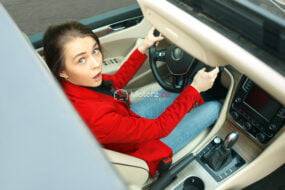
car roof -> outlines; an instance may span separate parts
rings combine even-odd
[[[1,133],[0,144],[1,153],[0,160],[0,189],[110,189],[125,189],[125,186],[111,167],[100,147],[69,102],[60,88],[52,76],[44,67],[32,48],[23,36],[21,32],[0,3],[0,42],[1,61],[0,78],[0,84],[1,88],[0,99],[0,116],[1,120],[0,135]]]

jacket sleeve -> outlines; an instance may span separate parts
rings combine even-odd
[[[174,101],[160,116],[155,119],[149,119],[140,117],[130,116],[126,116],[119,114],[121,113],[116,112],[115,108],[111,108],[111,106],[107,109],[96,114],[90,122],[89,127],[91,127],[91,130],[102,144],[117,143],[139,143],[151,140],[159,139],[168,135],[185,115],[189,111],[194,107],[196,103],[202,103],[203,101],[200,95],[192,86],[187,86],[181,93]]]
[[[124,88],[127,84],[133,77],[144,62],[145,61],[147,57],[146,55],[141,53],[138,49],[136,49],[123,64],[120,68],[116,73],[112,75],[106,74],[103,75],[103,79],[106,80],[110,80],[113,82],[113,86],[117,89],[119,89]]]

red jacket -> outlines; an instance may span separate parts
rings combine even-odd
[[[172,156],[172,150],[166,145],[160,141],[161,138],[166,137],[170,133],[189,110],[197,103],[202,104],[203,100],[198,92],[191,86],[186,87],[175,100],[160,116],[155,119],[149,119],[141,117],[130,110],[127,104],[115,99],[111,96],[104,94],[67,82],[63,82],[63,88],[68,97],[85,122],[97,139],[105,148],[128,154],[139,158],[145,160],[149,167],[150,173],[152,176],[156,172],[159,161],[163,158]],[[137,50],[135,50],[128,59],[114,75],[103,75],[103,80],[111,80],[115,89],[120,89],[126,86],[126,85],[145,61],[146,56]]]

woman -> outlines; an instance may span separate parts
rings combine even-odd
[[[159,161],[164,158],[172,156],[172,151],[177,152],[203,130],[213,124],[218,116],[220,105],[218,102],[208,102],[196,108],[189,113],[188,112],[197,105],[204,103],[200,93],[212,87],[218,72],[217,68],[209,73],[201,70],[196,74],[191,85],[187,86],[180,94],[169,93],[162,90],[158,92],[159,97],[163,92],[164,96],[160,98],[146,98],[139,102],[130,106],[128,100],[121,96],[113,98],[114,90],[123,89],[148,57],[145,54],[149,47],[163,39],[161,36],[155,37],[152,29],[148,34],[141,45],[132,53],[128,59],[114,75],[102,74],[102,63],[103,57],[99,40],[95,34],[87,27],[77,22],[72,22],[64,24],[50,27],[45,34],[43,42],[45,59],[50,69],[62,86],[67,96],[97,139],[105,148],[128,154],[145,160],[149,167],[151,176],[155,174]]]

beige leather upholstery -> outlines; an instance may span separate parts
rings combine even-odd
[[[135,157],[124,154],[117,152],[105,149],[104,150],[106,154],[106,155],[117,171],[126,183],[129,185],[143,186],[147,181],[149,177],[149,170],[147,165],[145,161],[142,160]]]

